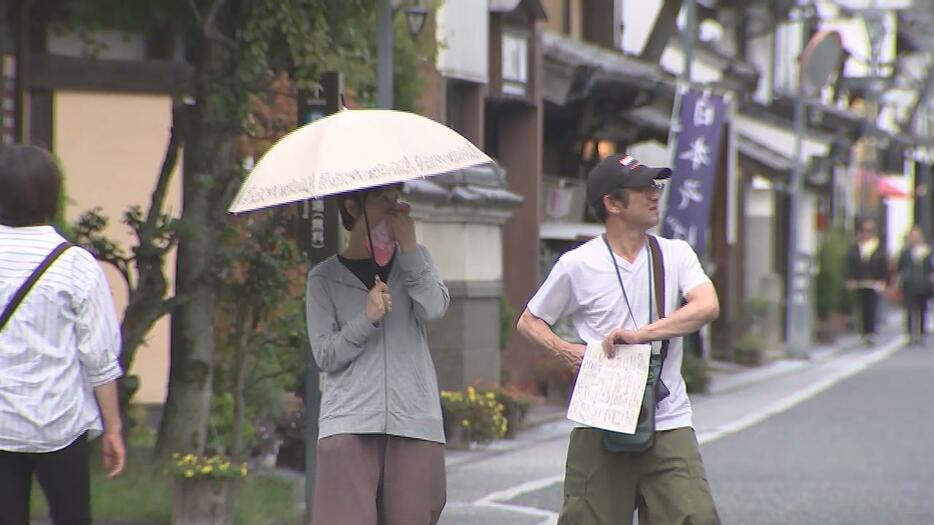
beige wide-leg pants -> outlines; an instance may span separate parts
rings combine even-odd
[[[320,439],[317,448],[317,467],[311,525],[436,525],[446,501],[446,485],[444,459],[444,444],[383,434],[341,434]]]

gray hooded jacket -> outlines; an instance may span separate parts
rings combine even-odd
[[[368,291],[357,277],[334,256],[322,261],[309,272],[306,295],[306,313],[310,342],[315,360],[325,375],[319,424],[319,439],[337,434],[366,433],[388,434],[445,443],[436,374],[427,343],[425,322],[443,317],[449,304],[449,294],[426,248],[421,246],[405,253],[398,249],[388,280],[393,308],[376,326],[366,318],[365,308]]]

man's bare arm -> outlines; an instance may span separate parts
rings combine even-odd
[[[641,344],[678,337],[697,331],[700,327],[716,319],[719,315],[719,302],[715,288],[710,282],[693,288],[685,297],[687,303],[667,317],[645,326],[636,331],[623,329],[617,329],[612,332],[604,339],[603,344],[604,351],[610,356],[614,356],[613,346],[617,344]]]
[[[580,344],[569,343],[556,335],[545,321],[537,317],[526,308],[517,322],[517,331],[530,341],[548,350],[575,369],[580,366],[586,347]]]
[[[645,342],[662,340],[685,335],[696,331],[701,327],[719,317],[719,301],[715,287],[710,282],[693,288],[685,297],[687,303],[667,317],[659,320],[644,327],[638,333]]]

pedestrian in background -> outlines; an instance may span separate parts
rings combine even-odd
[[[876,233],[876,222],[871,219],[862,219],[857,226],[856,241],[851,247],[847,255],[846,280],[847,288],[856,291],[859,304],[861,319],[860,329],[864,344],[869,345],[874,344],[877,331],[877,320],[880,294],[884,292],[888,279],[888,266],[884,250]]]
[[[85,525],[91,523],[89,459],[89,440],[100,435],[105,472],[112,478],[122,472],[125,456],[117,397],[116,379],[122,374],[118,359],[122,341],[107,280],[91,253],[67,243],[50,225],[59,212],[61,176],[53,157],[46,151],[35,146],[15,145],[0,149],[0,306],[4,312],[0,317],[0,525],[28,525],[33,474],[46,496],[53,524]]]
[[[551,330],[557,320],[570,316],[581,338],[589,344],[601,343],[610,357],[616,352],[616,345],[651,344],[653,356],[660,355],[662,363],[651,446],[638,451],[622,451],[606,442],[607,433],[600,429],[578,425],[571,431],[564,485],[564,505],[558,521],[559,525],[630,525],[637,507],[640,525],[694,524],[712,525],[720,522],[706,477],[692,421],[692,410],[681,371],[684,337],[719,316],[719,304],[715,288],[703,270],[692,247],[685,241],[651,237],[647,231],[658,224],[662,185],[655,180],[671,177],[670,168],[649,168],[628,155],[610,155],[599,162],[587,176],[587,198],[597,217],[604,222],[606,233],[562,255],[519,319],[517,328],[527,339],[549,350],[577,370],[586,350],[584,345],[565,342]]]
[[[909,231],[906,244],[899,257],[897,266],[899,282],[902,292],[902,296],[906,317],[906,332],[909,336],[910,344],[920,343],[925,333],[928,304],[934,285],[934,267],[931,250],[925,239],[924,233],[921,227],[917,225]]]
[[[311,525],[432,525],[437,523],[446,500],[443,423],[436,374],[427,343],[426,323],[444,316],[450,297],[427,249],[417,243],[413,221],[405,204],[399,202],[400,185],[341,195],[338,200],[343,227],[351,232],[346,250],[317,264],[309,273],[307,288],[307,320],[311,347],[317,364],[324,373],[317,451],[317,470]]]

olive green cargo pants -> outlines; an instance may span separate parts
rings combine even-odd
[[[564,487],[564,505],[558,525],[631,525],[634,509],[638,508],[640,525],[715,525],[720,523],[706,477],[694,430],[690,427],[657,432],[654,447],[642,453],[615,453],[605,450],[601,431],[590,428],[576,428],[571,432]]]

